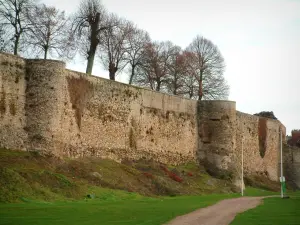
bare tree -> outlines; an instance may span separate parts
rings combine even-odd
[[[132,32],[129,33],[128,38],[128,45],[126,55],[128,62],[129,66],[130,64],[129,73],[130,77],[129,78],[129,84],[132,84],[135,73],[138,66],[141,65],[146,44],[150,42],[151,40],[149,35],[146,31],[133,27]]]
[[[185,53],[184,54],[179,46],[174,46],[173,53],[172,55],[171,53],[171,60],[168,66],[168,71],[169,69],[168,76],[168,80],[167,84],[168,92],[174,95],[183,95],[185,92],[184,88],[186,76],[188,76],[187,59]]]
[[[225,66],[224,60],[217,46],[213,44],[210,40],[200,36],[197,36],[188,47],[187,51],[191,52],[189,62],[190,70],[195,77],[198,83],[198,100],[201,100],[202,98],[207,99],[226,98],[228,95],[229,88],[224,79],[223,74]]]
[[[173,54],[176,54],[176,47],[169,41],[165,42],[158,42],[148,43],[145,48],[141,65],[138,67],[136,76],[133,80],[134,84],[151,88],[153,90],[159,91],[163,91],[167,92],[167,85],[169,77],[168,78],[169,72],[169,66],[171,63]]]
[[[108,68],[109,72],[109,77],[111,80],[115,80],[116,74],[117,72],[121,72],[124,68],[128,62],[126,56],[128,45],[128,38],[129,34],[133,31],[133,24],[126,20],[118,18],[116,15],[111,14],[109,20],[109,28],[104,31],[101,39],[100,50],[100,57],[105,68]]]
[[[192,62],[194,58],[193,53],[186,51],[185,51],[181,54],[183,55],[184,63],[184,71],[185,73],[183,77],[182,76],[183,82],[182,92],[184,96],[189,98],[192,99],[197,99],[198,95],[199,86],[195,75],[195,69],[193,66],[194,64],[190,62]]]
[[[4,26],[0,24],[0,51],[5,52],[9,52],[7,53],[13,52],[13,39],[11,34],[8,29]]]
[[[207,71],[206,74],[203,79],[203,90],[202,88],[203,93],[203,97],[204,99],[209,100],[221,99],[223,100],[228,98],[229,92],[229,86],[226,81],[223,75],[219,73],[210,73],[210,71]]]
[[[14,48],[13,52],[17,56],[20,43],[21,37],[28,27],[29,25],[28,21],[26,19],[25,12],[29,10],[36,1],[32,0],[0,0],[0,23],[5,29],[7,31],[11,32],[14,43]]]
[[[31,25],[28,30],[25,41],[28,45],[32,47],[35,52],[39,55],[43,54],[44,59],[47,59],[48,53],[52,56],[57,55],[60,57],[64,57],[73,43],[69,41],[68,22],[64,11],[60,11],[54,7],[49,7],[44,4],[41,5],[35,7],[29,11],[28,11],[26,15]]]
[[[100,42],[100,36],[103,31],[109,28],[107,21],[107,14],[106,10],[99,0],[82,0],[78,12],[74,16],[73,26],[73,30],[79,39],[78,42],[81,46],[81,54],[87,57],[88,62],[87,63],[86,73],[91,75],[93,67],[94,60],[98,46]]]

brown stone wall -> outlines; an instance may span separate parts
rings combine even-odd
[[[4,147],[12,149],[24,149],[26,144],[27,134],[25,130],[24,131],[26,121],[25,120],[25,96],[26,82],[25,77],[26,67],[25,69],[26,64],[24,59],[8,54],[1,53],[0,56],[0,147]]]
[[[59,152],[60,150],[56,148],[53,141],[60,129],[60,127],[57,121],[60,117],[61,107],[61,100],[59,94],[62,88],[61,84],[65,78],[64,76],[65,66],[63,62],[51,60],[27,60],[26,67],[26,78],[27,82],[26,91],[26,102],[25,106],[26,114],[26,130],[28,133],[28,148],[35,150],[44,150],[51,151],[56,150]]]
[[[300,189],[300,148],[294,146],[290,146],[285,144],[284,146],[283,144],[283,173],[286,178],[286,182],[292,187],[296,189]]]
[[[285,134],[285,129],[279,121],[255,116],[239,112],[237,112],[237,132],[236,159],[241,162],[242,140],[243,140],[244,164],[244,169],[245,175],[260,175],[265,176],[274,181],[278,181],[279,173],[279,168],[278,163],[280,160],[279,150],[280,150],[280,132],[279,128],[282,127],[283,131],[283,137]],[[237,163],[237,164],[241,165],[241,163]]]
[[[59,110],[56,114],[59,118],[55,122],[55,126],[59,128],[53,134],[53,143],[55,143],[55,150],[57,154],[75,157],[82,156],[90,156],[107,157],[116,160],[120,160],[127,157],[130,158],[153,158],[160,161],[174,164],[194,160],[197,147],[196,101],[189,100],[123,84],[96,77],[90,76],[72,71],[66,70],[64,74],[65,79],[53,89],[58,90],[56,95],[58,100],[55,104],[60,105]]]
[[[234,173],[236,165],[234,163],[234,159],[233,159],[236,143],[236,106],[235,102],[227,101],[200,101],[198,107],[198,115],[199,137],[198,155],[200,162],[206,164],[206,168],[212,173],[218,173],[215,175],[221,174],[225,171],[230,171]],[[236,176],[233,174],[227,174],[230,176]]]
[[[294,148],[292,153],[293,157],[292,166],[292,170],[294,174],[294,181],[296,184],[298,189],[300,189],[300,148]]]
[[[195,101],[148,90],[64,69],[66,65],[60,61],[46,60],[25,60],[21,58],[0,53],[0,146],[12,149],[22,149],[50,151],[57,155],[75,157],[89,156],[106,157],[119,161],[125,158],[151,158],[165,163],[176,164],[189,161],[200,161],[214,171],[227,171],[230,176],[238,177],[241,169],[241,160],[242,138],[244,136],[245,174],[258,174],[266,176],[273,180],[278,180],[279,126],[283,129],[285,134],[285,127],[278,121],[261,118],[236,111],[235,102],[225,101]]]

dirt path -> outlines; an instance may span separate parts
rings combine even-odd
[[[242,197],[240,198],[228,199],[220,201],[214,205],[194,211],[194,212],[181,216],[176,217],[166,225],[227,225],[231,223],[235,217],[237,213],[240,213],[255,207],[260,204],[263,197]]]

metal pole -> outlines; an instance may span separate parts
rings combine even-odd
[[[244,192],[243,188],[244,184],[243,173],[243,143],[244,145],[243,141],[244,143],[244,138],[242,138],[242,170],[241,185],[241,190],[242,196],[244,196]]]
[[[282,131],[280,128],[280,144],[281,158],[281,198],[283,198],[283,163],[282,148]]]

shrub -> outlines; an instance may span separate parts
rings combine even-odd
[[[181,182],[180,183],[184,180],[175,173],[170,171],[169,171],[167,167],[163,165],[160,166],[163,171],[172,179],[177,182]]]
[[[183,179],[176,174],[171,172],[168,173],[168,174],[170,178],[177,182],[181,183],[183,180]]]
[[[153,179],[154,177],[151,173],[145,172],[143,172],[144,175],[148,178],[149,178]]]

